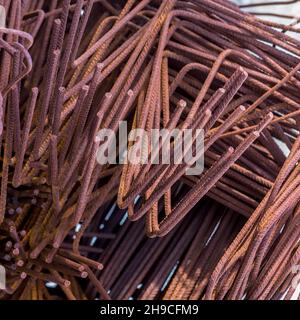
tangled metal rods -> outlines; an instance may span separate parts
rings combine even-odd
[[[158,1],[60,0],[0,0],[6,11],[6,25],[0,27],[0,99],[1,167],[0,224],[0,264],[5,267],[7,275],[6,289],[0,292],[1,299],[213,299],[290,299],[295,292],[293,268],[299,264],[300,181],[299,168],[300,149],[299,68],[300,42],[290,35],[300,33],[295,23],[285,25],[262,20],[242,11],[234,4],[225,0]],[[205,141],[205,171],[197,176],[186,176],[186,169],[194,164],[97,164],[96,157],[100,142],[95,138],[100,128],[107,128],[117,132],[119,121],[127,121],[129,127],[145,129],[180,128],[203,129]]]

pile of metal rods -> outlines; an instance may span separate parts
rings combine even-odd
[[[7,275],[6,289],[0,292],[0,299],[268,299],[291,298],[295,292],[295,266],[300,265],[299,228],[300,206],[300,94],[300,41],[292,36],[300,33],[295,22],[285,25],[263,20],[241,10],[238,6],[226,0],[141,0],[51,0],[0,0],[6,12],[6,25],[0,28],[0,112],[1,154],[0,236],[0,264],[5,267]],[[105,128],[117,133],[120,121],[127,121],[129,129],[197,129],[203,129],[205,169],[201,175],[185,175],[195,163],[147,164],[97,164],[97,152],[101,143],[97,137],[99,130]]]

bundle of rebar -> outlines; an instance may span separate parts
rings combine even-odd
[[[242,10],[235,3],[225,0],[117,0],[0,0],[5,16],[5,24],[0,26],[0,127],[1,138],[0,253],[0,263],[6,271],[6,288],[0,291],[0,300],[105,299],[290,299],[295,295],[300,259],[300,93],[300,42],[295,35],[300,33],[297,23],[283,24],[268,21]],[[204,171],[196,175],[185,174],[198,160],[187,163],[97,163],[97,153],[102,142],[96,137],[100,129],[107,129],[118,134],[119,123],[125,121],[130,129],[142,129],[146,132],[156,129],[202,130],[204,140]],[[121,149],[117,148],[117,158],[122,158]],[[176,146],[171,143],[171,155]],[[165,147],[161,142],[158,153]]]

